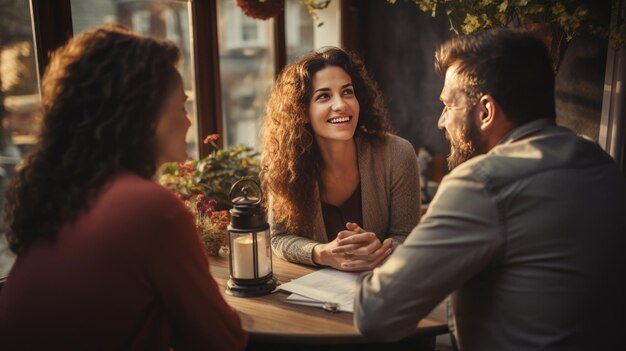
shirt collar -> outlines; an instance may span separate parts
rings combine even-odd
[[[507,144],[529,136],[547,127],[556,125],[555,120],[546,118],[544,119],[539,119],[528,122],[517,127],[508,132],[496,145]]]

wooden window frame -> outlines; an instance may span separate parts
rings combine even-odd
[[[217,25],[217,2],[208,0],[190,0],[192,8],[192,24],[194,39],[194,48],[197,112],[197,133],[200,158],[207,156],[212,150],[210,146],[203,143],[204,138],[211,134],[218,133],[223,135],[224,127],[221,100],[221,90]],[[223,137],[218,141],[222,147]]]
[[[211,0],[188,0],[191,5],[191,18],[193,35],[197,117],[197,138],[200,158],[206,156],[212,151],[210,145],[206,145],[202,142],[206,136],[215,133],[224,134],[224,124],[222,107],[217,23],[218,17],[217,1]],[[37,56],[37,64],[40,77],[43,75],[50,60],[50,53],[65,43],[73,34],[71,7],[71,0],[31,0]],[[286,65],[287,59],[286,46],[285,17],[284,10],[280,15],[273,19],[273,53],[275,72],[276,77]],[[220,146],[223,146],[223,138],[219,138]]]
[[[626,104],[624,103],[626,96],[624,89],[619,87],[626,79],[626,69],[622,68],[626,60],[626,48],[615,49],[608,46],[607,55],[602,106],[599,136],[598,141],[604,150],[612,156],[622,171],[622,174],[626,176]],[[623,23],[626,18],[626,4],[618,0],[613,0],[611,15],[611,21],[610,28],[617,28],[619,23]]]
[[[277,77],[286,65],[287,61],[286,39],[285,26],[285,12],[283,8],[282,13],[273,19],[274,43],[273,47],[274,51],[274,57],[275,77]]]
[[[31,0],[33,26],[35,34],[35,42],[37,57],[37,66],[41,78],[50,60],[50,53],[65,43],[73,34],[70,0],[59,0],[55,1],[43,0]]]

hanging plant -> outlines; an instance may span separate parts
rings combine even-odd
[[[278,16],[282,12],[284,8],[284,0],[237,0],[236,2],[246,16],[256,19],[265,20]]]
[[[308,11],[314,20],[319,20],[319,17],[316,11],[326,9],[329,5],[331,0],[300,0],[302,4],[306,6]],[[323,24],[323,22],[318,25],[319,26]]]
[[[563,39],[569,42],[573,37],[582,32],[586,31],[597,34],[609,39],[615,48],[620,48],[624,43],[623,35],[617,35],[619,28],[624,23],[623,19],[619,20],[615,28],[609,28],[604,24],[593,23],[598,19],[591,15],[588,0],[479,0],[472,1],[462,0],[412,0],[421,11],[429,13],[434,17],[440,10],[445,12],[448,17],[451,31],[458,35],[465,35],[478,31],[496,27],[522,27],[531,24],[543,23],[557,29]],[[626,4],[625,0],[619,0],[612,2],[618,12]],[[393,5],[398,0],[386,0]]]
[[[430,13],[434,18],[439,11],[444,11],[448,18],[451,31],[457,35],[464,35],[497,27],[523,27],[537,34],[548,46],[555,70],[557,71],[569,41],[575,36],[585,31],[608,39],[612,48],[618,49],[624,46],[624,35],[620,33],[624,20],[619,20],[611,29],[603,23],[593,23],[598,21],[597,14],[592,15],[588,6],[590,2],[586,0],[478,0],[471,1],[464,0],[412,0],[421,11]],[[626,5],[626,0],[617,0],[612,3],[619,10]],[[386,0],[393,5],[398,0]]]

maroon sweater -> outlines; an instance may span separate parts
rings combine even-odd
[[[54,242],[38,241],[19,256],[0,295],[0,350],[42,350],[46,349],[81,350],[168,350],[170,346],[178,350],[237,350],[245,348],[247,336],[235,311],[226,304],[209,272],[207,258],[202,249],[191,215],[173,193],[153,182],[130,174],[121,174],[105,186],[90,208],[79,216],[76,221],[62,226]]]

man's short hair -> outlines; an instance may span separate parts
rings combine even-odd
[[[542,118],[556,119],[554,100],[554,72],[547,48],[542,41],[532,34],[524,31],[501,28],[461,37],[456,37],[447,41],[437,49],[435,66],[439,74],[443,75],[451,65],[458,64],[458,73],[461,78],[461,86],[473,105],[482,94],[488,94],[495,99],[513,124],[520,125],[532,120]]]

